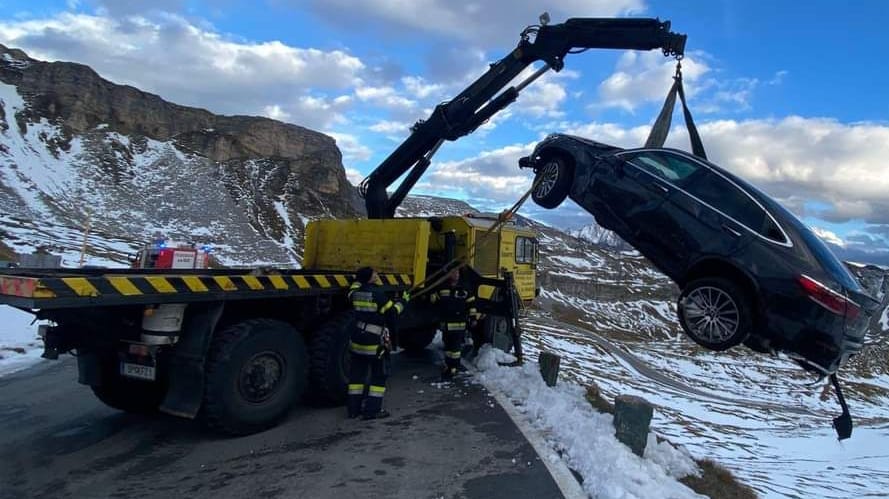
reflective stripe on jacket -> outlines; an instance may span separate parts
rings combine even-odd
[[[348,293],[348,297],[355,312],[356,321],[378,326],[386,326],[387,316],[393,317],[403,312],[404,304],[399,300],[392,300],[382,291],[380,286],[373,284],[361,284],[356,282],[351,285]]]

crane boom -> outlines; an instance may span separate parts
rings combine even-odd
[[[392,218],[398,207],[429,166],[432,157],[445,140],[452,141],[471,133],[490,118],[516,100],[520,91],[550,69],[560,71],[564,65],[564,59],[567,54],[592,48],[650,50],[660,48],[666,56],[682,56],[687,35],[670,32],[670,22],[649,18],[573,18],[559,24],[530,26],[524,29],[517,47],[500,60],[490,65],[488,70],[453,99],[439,104],[428,118],[417,122],[412,128],[412,133],[360,184],[359,191],[364,198],[369,218]],[[545,65],[517,85],[498,93],[527,67],[537,61],[543,61]],[[386,189],[405,173],[408,174],[390,197]]]

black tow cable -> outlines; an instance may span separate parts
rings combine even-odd
[[[839,416],[833,419],[833,425],[839,440],[849,439],[852,433],[853,422],[836,375],[837,374],[830,374],[830,380],[834,388],[838,400],[842,408],[842,414]]]
[[[677,95],[682,105],[683,115],[693,154],[703,159],[708,159],[704,147],[687,102],[683,85],[681,66],[682,56],[676,56],[676,69],[673,77],[674,82],[668,93],[663,106],[652,127],[644,147],[649,148],[659,148],[663,147],[670,130]]]

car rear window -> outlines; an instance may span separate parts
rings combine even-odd
[[[861,286],[845,265],[837,258],[825,243],[812,231],[806,227],[799,221],[798,231],[809,249],[826,272],[833,278],[849,290],[856,291],[862,291]]]
[[[782,231],[774,221],[770,217],[766,217],[765,220],[763,229],[760,233],[765,237],[771,240],[781,243],[786,243],[788,242],[786,237]]]

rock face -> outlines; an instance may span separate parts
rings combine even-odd
[[[331,216],[346,217],[362,215],[363,206],[345,174],[340,153],[333,138],[311,130],[261,117],[217,116],[205,110],[172,104],[155,95],[104,80],[86,65],[62,62],[49,63],[33,60],[21,51],[0,46],[0,208],[8,218],[0,223],[7,234],[57,225],[76,231],[88,215],[98,235],[141,240],[154,229],[165,230],[171,237],[206,240],[219,246],[222,259],[234,262],[295,262],[301,252],[302,229],[307,218]]]

